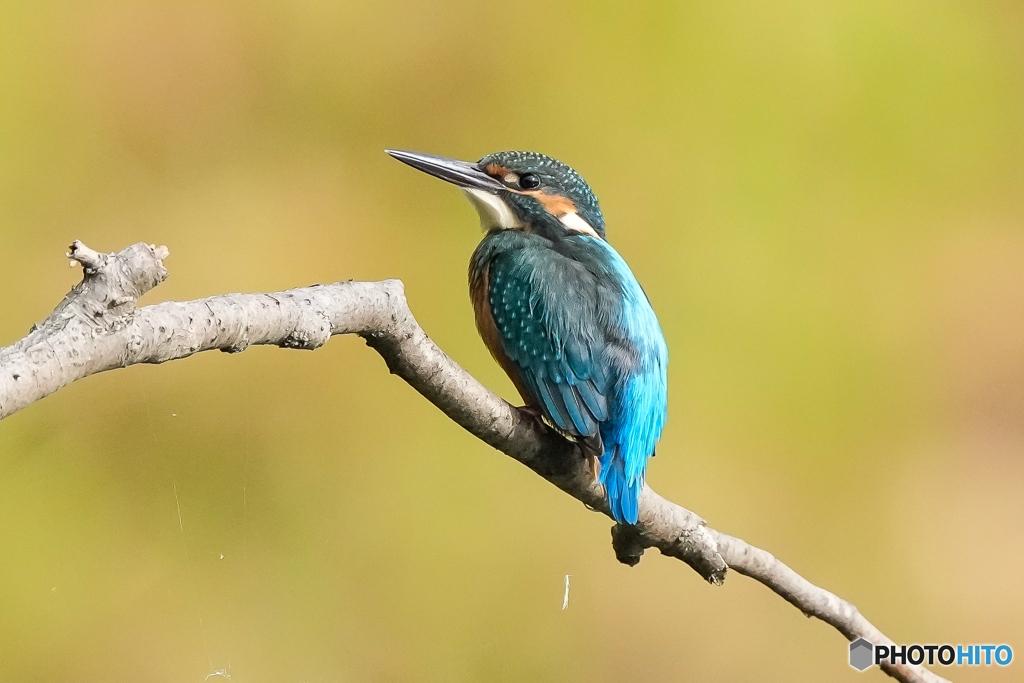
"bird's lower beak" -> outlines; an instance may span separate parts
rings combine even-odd
[[[391,156],[415,168],[464,188],[478,189],[493,193],[506,189],[504,185],[485,173],[474,163],[456,160],[427,154],[398,150],[384,150]]]

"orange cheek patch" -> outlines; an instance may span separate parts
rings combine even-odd
[[[563,196],[550,194],[542,191],[525,191],[521,193],[535,198],[545,209],[549,213],[557,217],[576,212],[577,208],[573,201]]]
[[[509,173],[508,169],[500,165],[496,164],[490,164],[484,169],[488,174],[494,177],[503,177]]]

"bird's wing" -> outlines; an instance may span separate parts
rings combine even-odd
[[[580,264],[550,249],[521,249],[501,254],[491,262],[488,291],[491,313],[504,351],[519,371],[521,381],[554,425],[564,432],[583,439],[589,438],[599,454],[601,448],[599,423],[608,418],[615,373],[606,356],[609,345],[616,343],[608,337],[607,322],[602,320],[601,305],[607,295],[597,278]]]

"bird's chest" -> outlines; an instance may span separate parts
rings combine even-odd
[[[490,305],[490,262],[479,263],[474,257],[470,267],[470,296],[474,311],[475,319],[478,330],[491,352],[496,355],[495,349],[500,347],[500,341]]]
[[[518,367],[505,351],[496,323],[491,304],[491,260],[478,258],[479,254],[474,254],[470,267],[469,277],[470,285],[470,296],[474,311],[476,326],[481,337],[491,354],[510,378],[527,404],[531,406],[534,402],[532,395],[523,384]]]

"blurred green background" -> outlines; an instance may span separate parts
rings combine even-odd
[[[72,238],[109,252],[141,240],[170,246],[170,278],[146,302],[355,279],[402,278],[420,323],[451,356],[510,400],[515,394],[476,336],[466,289],[466,264],[479,235],[476,216],[456,190],[385,157],[387,146],[471,159],[509,147],[546,152],[580,169],[601,198],[612,242],[632,265],[660,315],[671,351],[669,424],[649,482],[720,529],[769,549],[811,580],[849,599],[898,643],[1008,643],[1024,656],[1024,9],[1012,0],[967,1],[554,3],[43,1],[7,0],[0,5],[0,344],[12,343],[52,309],[81,275],[61,257]],[[843,637],[742,576],[711,588],[681,563],[651,555],[633,570],[615,562],[607,522],[456,427],[402,382],[359,339],[337,338],[315,354],[259,347],[237,356],[213,354],[88,378],[4,421],[0,428],[0,681],[201,681],[220,671],[238,682],[486,681],[883,680],[848,668]],[[946,669],[956,681],[1011,680],[1021,664],[1008,669]],[[569,608],[561,611],[564,575],[572,574]]]

